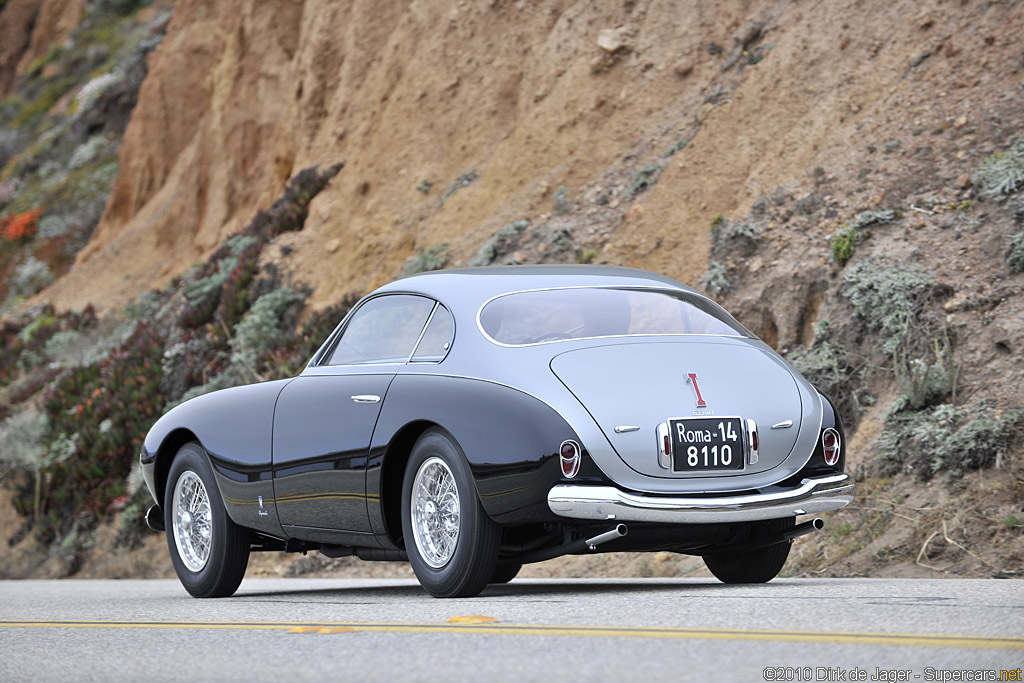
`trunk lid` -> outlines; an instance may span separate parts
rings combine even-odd
[[[781,464],[792,452],[800,430],[804,411],[796,378],[785,363],[748,340],[696,336],[678,341],[636,342],[579,349],[560,354],[551,360],[551,370],[591,414],[620,457],[632,469],[647,476],[677,478],[737,476],[769,470]],[[692,417],[740,417],[745,428],[749,419],[756,423],[759,445],[757,463],[750,463],[746,446],[742,470],[702,472],[675,472],[660,465],[658,425],[672,419]]]

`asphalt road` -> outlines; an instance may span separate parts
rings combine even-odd
[[[0,582],[0,682],[52,680],[418,680],[427,681],[698,680],[754,681],[935,680],[997,680],[1001,669],[1018,676],[1024,661],[1024,582],[991,580],[778,579],[763,586],[727,586],[704,579],[517,580],[466,600],[431,599],[411,580],[247,579],[233,599],[192,600],[176,581],[44,581]],[[995,678],[952,676],[965,670],[992,670]]]

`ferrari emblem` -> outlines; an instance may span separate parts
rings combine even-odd
[[[701,392],[698,385],[696,373],[687,373],[687,381],[692,384],[696,395],[697,403],[697,408],[703,408],[707,406],[706,401],[702,397]]]

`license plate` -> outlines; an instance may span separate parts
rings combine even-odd
[[[744,459],[742,421],[739,417],[718,418],[685,418],[669,420],[669,428],[671,435],[673,448],[672,469],[675,472],[706,471],[711,470],[743,470]]]

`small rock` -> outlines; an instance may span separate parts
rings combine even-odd
[[[644,210],[641,204],[633,204],[626,214],[627,221],[634,222],[643,216]]]
[[[971,181],[968,175],[962,174],[956,179],[955,183],[955,187],[962,190],[967,188],[971,185]]]
[[[963,309],[968,300],[968,295],[962,292],[957,294],[943,305],[944,309],[948,312],[955,312]]]
[[[918,25],[919,29],[925,30],[933,26],[933,20],[929,15],[925,15],[919,20]]]
[[[694,65],[692,61],[688,59],[682,59],[675,64],[673,68],[675,74],[681,78],[684,78],[692,72]]]
[[[335,253],[340,247],[341,241],[337,238],[333,238],[327,243],[325,248],[328,253]]]
[[[954,122],[954,128],[963,128],[967,124],[968,120],[965,114],[960,116]]]
[[[512,254],[512,258],[515,263],[518,264],[525,262],[527,257],[525,251],[517,251]]]
[[[597,42],[598,46],[610,54],[614,54],[625,47],[621,34],[617,29],[603,29],[599,31]]]

